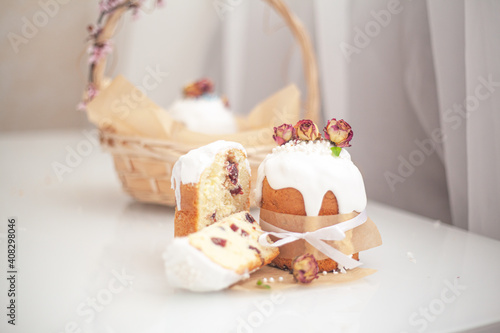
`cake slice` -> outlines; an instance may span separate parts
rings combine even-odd
[[[250,181],[251,173],[245,150],[239,143],[224,141],[220,140],[199,148],[192,150],[178,160],[174,166],[172,173],[172,187],[175,191],[176,201],[175,226],[175,237],[186,236],[236,212],[249,210],[250,204]]]
[[[250,273],[271,262],[279,253],[278,248],[263,246],[258,242],[258,238],[263,232],[258,224],[249,212],[243,211],[229,216],[201,230],[186,237],[175,238],[164,253],[164,257],[167,279],[171,286],[196,291],[212,291],[224,289],[239,281],[248,277]]]

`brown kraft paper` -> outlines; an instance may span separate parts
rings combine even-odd
[[[347,214],[330,215],[322,216],[303,216],[278,213],[263,209],[260,209],[260,219],[274,226],[288,231],[300,233],[311,232],[343,222],[353,218],[360,213],[355,212]],[[350,255],[382,245],[382,240],[378,229],[372,220],[369,217],[366,222],[355,228],[345,232],[346,236],[342,241],[325,241],[325,242],[346,255]],[[297,241],[281,246],[278,258],[293,259],[298,256],[307,253],[313,254],[317,260],[329,259],[327,256],[302,239],[297,240]],[[263,231],[269,231],[262,227]],[[277,238],[271,236],[274,241]]]
[[[166,111],[148,98],[142,90],[136,87],[120,74],[87,105],[88,116],[89,120],[102,130],[107,130],[120,135],[145,137],[159,139],[167,139],[183,145],[198,147],[219,140],[225,140],[239,142],[248,150],[253,148],[267,145],[274,147],[275,143],[272,137],[272,127],[285,123],[292,123],[298,120],[300,113],[300,92],[296,86],[290,85],[280,90],[257,104],[248,115],[241,117],[236,117],[240,132],[225,135],[199,133],[188,130],[186,126],[170,117]]]

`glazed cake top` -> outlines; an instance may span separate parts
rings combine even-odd
[[[307,141],[300,141],[294,140],[273,149],[272,153],[267,155],[259,167],[255,193],[256,197],[256,202],[260,202],[262,198],[262,186],[265,177],[273,189],[278,190],[286,188],[294,188],[302,194],[307,216],[318,216],[323,200],[324,195],[329,191],[333,192],[337,199],[340,214],[350,213],[354,211],[361,212],[366,208],[367,199],[363,179],[359,169],[352,163],[350,155],[344,147],[338,157],[333,156],[331,150],[332,144],[327,140]]]

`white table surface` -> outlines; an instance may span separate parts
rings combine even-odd
[[[173,208],[136,203],[122,192],[109,156],[91,142],[83,131],[33,132],[0,135],[0,219],[0,265],[2,272],[0,282],[1,332],[104,332],[108,333],[145,332],[464,332],[500,332],[500,242],[473,234],[432,220],[369,201],[368,213],[379,227],[384,242],[383,246],[361,253],[365,267],[376,268],[378,272],[359,281],[327,287],[307,288],[274,292],[249,293],[232,291],[200,294],[170,289],[164,278],[161,253],[173,236]],[[17,315],[15,327],[6,324],[7,284],[7,259],[6,246],[7,218],[12,216],[18,219],[18,248]],[[59,181],[53,169],[53,162],[65,163],[68,151],[89,148],[79,165],[75,165]],[[114,275],[124,273],[132,278],[118,281]],[[407,255],[413,253],[415,263]]]

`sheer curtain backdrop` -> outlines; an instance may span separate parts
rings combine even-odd
[[[316,42],[322,70],[324,92],[336,91],[337,95],[324,94],[325,117],[339,115],[338,108],[345,108],[346,118],[351,119],[360,134],[352,149],[365,174],[369,197],[448,222],[483,235],[500,239],[500,2],[484,0],[472,1],[439,0],[425,2],[397,1],[349,1],[339,2],[315,1],[317,36],[327,36]],[[331,14],[339,12],[346,14],[338,19],[342,26],[338,28],[338,22],[331,22]],[[335,69],[332,64],[324,66],[334,58],[337,65]],[[338,87],[343,84],[348,86],[348,92]],[[357,48],[346,47],[339,39]],[[339,52],[345,55],[348,61],[342,61]]]
[[[310,34],[318,58],[323,118],[321,126],[332,117],[343,118],[353,126],[354,136],[350,150],[354,161],[363,172],[368,198],[491,237],[500,238],[500,1],[492,0],[334,0],[283,0],[303,22]],[[165,108],[180,95],[180,87],[187,82],[205,76],[213,78],[218,92],[227,94],[235,113],[247,113],[258,102],[293,81],[303,93],[305,89],[300,51],[281,19],[262,1],[238,0],[167,0],[165,8],[142,13],[138,21],[128,16],[119,28],[111,61],[111,75],[122,73],[138,86],[149,71],[167,72],[168,76],[148,95]],[[84,88],[86,75],[85,48],[86,25],[97,17],[97,0],[81,2],[68,2],[16,52],[5,37],[0,51],[0,130],[80,127],[87,123],[85,115],[74,110]],[[22,17],[30,18],[43,9],[37,0],[0,3],[1,27],[4,37],[10,32],[21,34],[23,27]]]
[[[363,172],[369,198],[421,214],[500,240],[500,36],[500,2],[484,0],[472,1],[441,0],[437,1],[388,1],[382,0],[360,1],[345,0],[333,1],[319,0],[304,2],[288,0],[287,4],[306,24],[314,41],[319,62],[324,120],[334,117],[344,118],[353,125],[355,135],[351,152],[355,161]],[[299,51],[286,36],[269,45],[269,36],[263,35],[258,26],[263,18],[278,26],[266,12],[265,4],[247,1],[240,10],[233,11],[224,22],[223,55],[222,72],[226,73],[222,82],[243,109],[250,107],[250,99],[280,85],[275,80],[302,82]],[[283,78],[275,75],[286,64]]]

